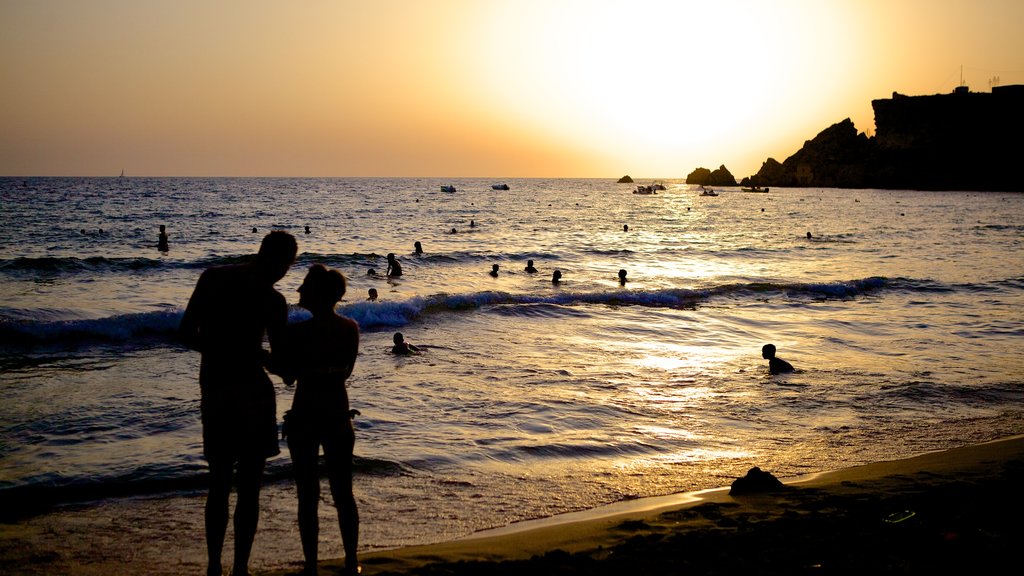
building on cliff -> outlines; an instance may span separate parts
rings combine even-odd
[[[871,138],[857,132],[849,118],[825,129],[782,163],[769,158],[756,175],[742,182],[756,185],[939,190],[1005,190],[1024,191],[1024,177],[1016,173],[1022,147],[1018,140],[1024,132],[1024,85],[994,87],[990,93],[978,93],[960,89],[948,94],[925,96],[907,96],[894,93],[892,98],[871,101],[875,117],[875,136]]]

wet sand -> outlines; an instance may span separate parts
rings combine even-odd
[[[728,488],[695,494],[692,501],[633,503],[600,509],[566,518],[554,518],[481,534],[452,542],[377,552],[362,556],[363,574],[471,575],[554,574],[912,574],[997,573],[1018,562],[1024,535],[1024,499],[1019,492],[1024,486],[1024,437],[1020,436],[988,443],[786,481],[781,490],[744,496],[730,496]],[[320,574],[340,574],[341,561],[325,561]]]
[[[877,463],[803,478],[787,479],[780,491],[730,497],[728,488],[625,502],[593,510],[518,524],[449,542],[366,553],[360,559],[364,574],[468,575],[541,574],[897,574],[999,573],[1019,559],[1024,535],[1024,500],[1019,492],[1024,485],[1024,435],[898,461]],[[0,573],[14,575],[67,574],[202,574],[206,570],[202,531],[202,493],[187,497],[141,499],[75,506],[38,516],[0,523]],[[262,576],[296,574],[302,560],[293,523],[293,495],[280,494],[271,502],[264,501],[264,520],[280,519],[281,528],[262,520],[256,546],[281,541],[274,558],[291,569],[253,570]],[[341,559],[324,559],[321,574],[340,574]],[[325,522],[321,530],[336,530],[338,526]]]

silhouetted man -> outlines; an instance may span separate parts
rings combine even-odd
[[[279,453],[274,386],[264,370],[270,355],[262,346],[265,333],[272,348],[280,340],[287,323],[286,299],[274,289],[274,284],[283,277],[295,259],[297,247],[294,237],[283,231],[274,231],[265,236],[255,260],[247,263],[210,268],[201,274],[179,326],[180,337],[187,346],[201,353],[200,380],[204,452],[210,471],[210,485],[205,511],[205,522],[208,553],[208,575],[218,576],[222,573],[221,558],[228,520],[232,473],[237,466],[237,502],[234,517],[235,539],[233,574],[245,576],[258,521],[261,479],[266,459]]]

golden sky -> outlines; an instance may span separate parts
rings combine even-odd
[[[950,92],[963,79],[972,91],[989,91],[993,77],[1003,85],[1024,84],[1024,0],[360,0],[247,1],[139,0],[0,0],[0,175],[114,175],[187,176],[319,176],[640,177],[681,178],[695,168],[726,165],[738,179],[756,172],[768,156],[782,161],[825,127],[850,117],[860,131],[874,132],[871,99]]]

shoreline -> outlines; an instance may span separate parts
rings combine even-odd
[[[993,572],[1018,558],[1019,542],[1024,541],[1024,498],[1016,492],[1024,485],[1024,434],[892,461],[888,461],[785,479],[782,490],[732,497],[727,487],[619,502],[597,508],[517,523],[438,543],[367,551],[359,557],[365,576],[405,574],[463,576],[514,574],[715,574],[752,572],[760,574],[963,573]],[[204,573],[206,564],[202,527],[203,495],[169,498],[142,498],[76,505],[55,512],[0,524],[0,573],[27,576],[70,574],[86,576],[124,572],[168,576]],[[267,562],[250,569],[260,576],[294,576],[301,565],[301,551],[293,522],[293,499],[287,497],[267,506],[265,519],[276,518],[278,524],[261,522],[256,544]],[[320,574],[340,574],[344,559],[323,557]],[[336,530],[334,523],[322,523],[322,531]]]
[[[1017,548],[1024,530],[1016,520],[1024,509],[1024,498],[1016,493],[1024,480],[1024,435],[896,460],[786,479],[780,491],[731,497],[728,487],[629,501],[479,532],[453,541],[370,552],[360,555],[364,575],[430,574],[465,575],[533,573],[688,573],[794,573],[947,572],[1001,567],[1017,558]],[[321,574],[339,574],[344,560],[321,560]],[[295,571],[277,570],[259,573],[267,576],[284,576]]]

